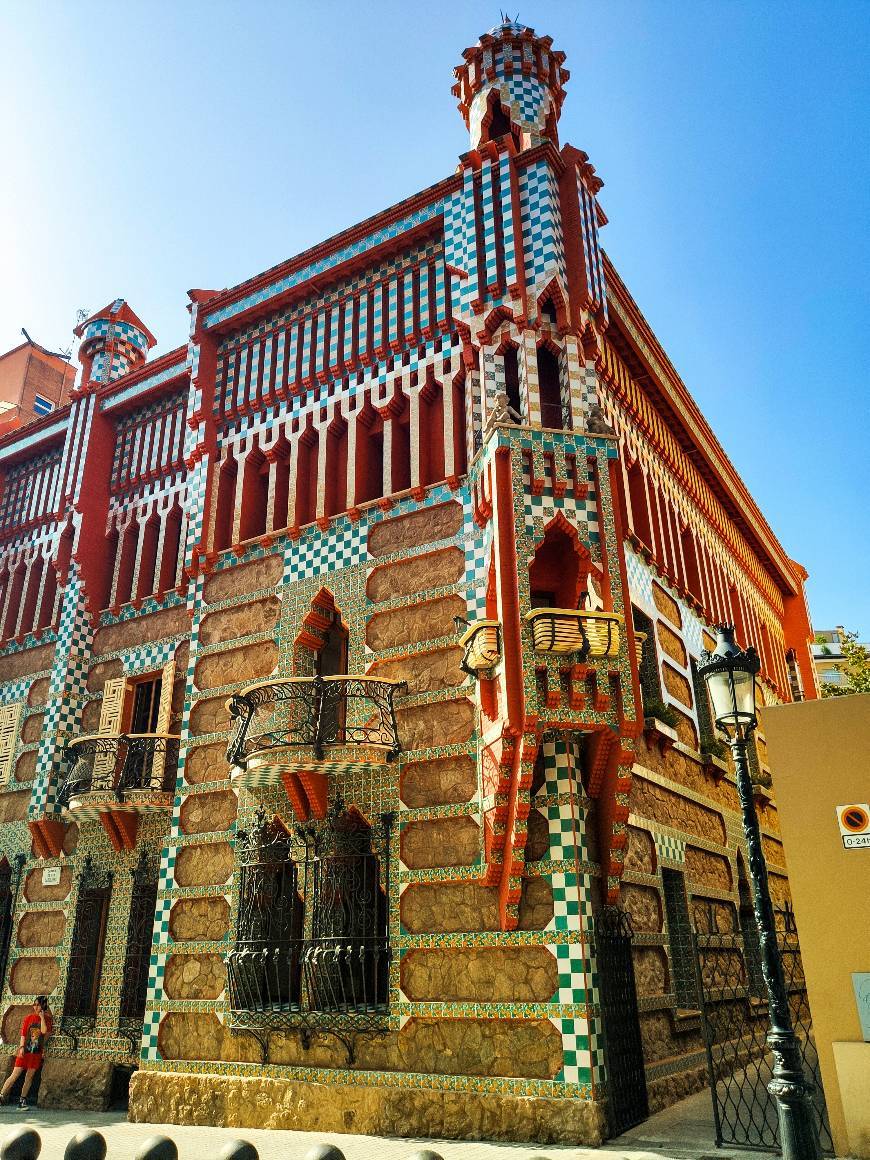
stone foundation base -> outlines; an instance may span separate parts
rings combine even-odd
[[[106,1111],[109,1105],[114,1064],[108,1061],[70,1058],[55,1058],[47,1057],[43,1065],[38,1101],[38,1107],[54,1109],[71,1109],[93,1111]]]
[[[313,1083],[299,1080],[138,1071],[131,1080],[129,1114],[130,1121],[247,1128],[290,1129],[331,1133],[355,1133],[398,1137],[512,1141],[545,1144],[600,1145],[604,1135],[604,1113],[600,1105],[580,1100],[379,1086]]]
[[[708,1074],[706,1066],[700,1066],[650,1081],[648,1087],[649,1110],[651,1115],[680,1101],[708,1087]]]

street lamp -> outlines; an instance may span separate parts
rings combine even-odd
[[[772,1078],[767,1087],[777,1104],[783,1160],[820,1160],[821,1153],[814,1109],[810,1098],[811,1088],[805,1077],[799,1044],[794,1033],[779,948],[758,819],[755,810],[747,751],[748,738],[757,725],[755,705],[755,677],[760,667],[758,655],[751,646],[744,651],[735,643],[733,625],[717,628],[718,640],[713,652],[702,651],[698,672],[707,682],[716,724],[726,735],[734,758],[737,788],[742,810],[743,826],[748,848],[749,868],[753,886],[755,915],[759,933],[762,972],[766,986],[770,1025],[767,1041],[773,1056]]]

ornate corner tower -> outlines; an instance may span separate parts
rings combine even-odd
[[[119,298],[81,323],[74,332],[81,340],[79,358],[83,368],[82,385],[103,385],[116,380],[144,362],[150,349],[155,345],[156,339],[124,300]]]
[[[565,53],[553,50],[551,37],[536,37],[534,30],[515,21],[505,20],[480,38],[478,44],[463,53],[465,63],[455,68],[456,82],[453,89],[470,134],[472,148],[509,132],[513,134],[519,148],[531,148],[545,138],[557,145],[557,125],[564,96],[564,86],[570,74],[564,67]]]

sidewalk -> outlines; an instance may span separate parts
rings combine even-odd
[[[37,1129],[43,1142],[39,1160],[62,1160],[68,1140],[83,1127],[101,1131],[108,1143],[107,1160],[134,1160],[138,1148],[150,1136],[160,1133],[171,1137],[178,1146],[180,1160],[216,1160],[220,1151],[230,1139],[247,1139],[258,1149],[260,1160],[302,1160],[315,1144],[332,1143],[343,1152],[347,1160],[409,1160],[420,1148],[429,1148],[447,1160],[608,1160],[771,1160],[770,1154],[714,1148],[709,1094],[703,1092],[647,1120],[644,1124],[598,1149],[564,1146],[544,1146],[446,1140],[417,1140],[303,1132],[139,1124],[128,1123],[122,1112],[96,1113],[32,1110],[25,1114],[14,1108],[0,1109],[0,1146],[13,1128],[21,1123]]]

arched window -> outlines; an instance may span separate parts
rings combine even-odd
[[[542,427],[562,430],[565,426],[564,411],[562,404],[558,357],[547,346],[539,346],[537,353],[537,363]]]
[[[741,597],[737,587],[732,584],[729,588],[729,603],[733,622],[735,630],[735,638],[744,649],[748,643],[745,626]]]
[[[42,581],[43,571],[45,562],[41,556],[36,556],[28,569],[24,590],[24,595],[18,629],[19,634],[23,635],[31,631],[35,624],[37,607]]]
[[[523,412],[520,389],[519,369],[517,348],[510,346],[505,349],[502,356],[504,371],[505,390],[509,411],[513,420],[519,423],[523,421]]]
[[[327,429],[325,476],[325,516],[332,516],[347,510],[347,464],[348,454],[347,423],[338,415]]]
[[[63,1030],[75,1034],[93,1026],[98,1005],[109,908],[112,890],[113,873],[97,871],[88,855],[79,878],[79,886],[61,1025]]]
[[[145,848],[136,870],[132,872],[133,886],[127,930],[120,1002],[119,1026],[131,1034],[140,1029],[145,1012],[152,940],[158,888],[157,875],[149,869]]]
[[[55,622],[58,584],[55,566],[51,561],[46,561],[42,591],[36,624],[36,628],[40,630],[51,627]]]
[[[514,132],[514,128],[509,113],[505,111],[497,91],[492,91],[487,102],[488,108],[482,124],[482,141],[491,141]]]
[[[582,558],[579,542],[555,522],[547,528],[543,542],[536,549],[529,568],[530,601],[532,607],[552,607],[572,609],[577,608],[581,592],[585,589],[588,570],[588,557]]]
[[[356,504],[368,502],[380,498],[383,494],[383,420],[368,401],[357,417],[355,477],[355,500]]]
[[[139,569],[136,587],[136,598],[140,600],[152,594],[155,589],[155,574],[160,527],[160,520],[155,512],[148,519],[142,527],[140,540],[139,563]]]
[[[18,620],[25,581],[25,564],[21,561],[13,571],[10,580],[8,597],[2,632],[3,639],[12,637],[15,633]]]
[[[105,545],[102,556],[103,568],[100,580],[100,591],[94,594],[94,602],[100,610],[107,608],[110,602],[114,575],[115,564],[117,556],[120,536],[117,527],[113,526],[105,537]]]
[[[430,377],[420,392],[419,401],[419,482],[423,487],[443,480],[445,476],[444,421],[444,402],[441,384]]]
[[[394,412],[391,421],[391,493],[407,490],[411,486],[410,409],[407,399],[404,395],[398,393],[395,397],[396,404],[401,404],[401,409]]]
[[[316,517],[318,458],[318,434],[310,424],[300,435],[297,445],[294,524],[299,527],[313,522]]]
[[[239,540],[244,541],[264,535],[266,529],[269,484],[268,464],[258,448],[251,448],[244,461],[239,520]]]
[[[267,823],[265,811],[260,807],[251,830],[240,832],[237,837],[241,864],[236,945],[228,957],[229,1002],[234,1010],[266,1011],[286,1009],[299,1003],[301,995],[303,938],[304,934],[302,887],[290,834],[276,818]]]
[[[290,521],[290,479],[289,446],[282,437],[273,447],[270,453],[273,459],[272,470],[274,483],[273,492],[273,502],[272,531],[286,528]]]
[[[176,500],[165,518],[163,548],[160,564],[158,587],[158,593],[163,594],[175,588],[178,583],[179,564],[182,553],[181,539],[183,522],[183,513],[179,504]]]
[[[692,530],[688,525],[680,531],[680,540],[684,569],[686,589],[699,603],[703,602],[703,594],[695,538]]]
[[[647,548],[653,549],[653,540],[650,513],[644,476],[639,461],[635,460],[627,469],[629,496],[631,511],[631,529]]]
[[[232,545],[233,531],[237,474],[237,465],[234,457],[228,456],[219,468],[214,537],[214,551],[221,552]]]
[[[452,384],[454,465],[454,475],[461,476],[465,474],[467,469],[468,450],[466,432],[466,402],[465,377],[460,375],[454,380]]]
[[[131,599],[133,580],[139,537],[139,525],[134,515],[130,520],[126,527],[121,534],[118,556],[115,591],[114,604],[119,605],[125,604]]]

